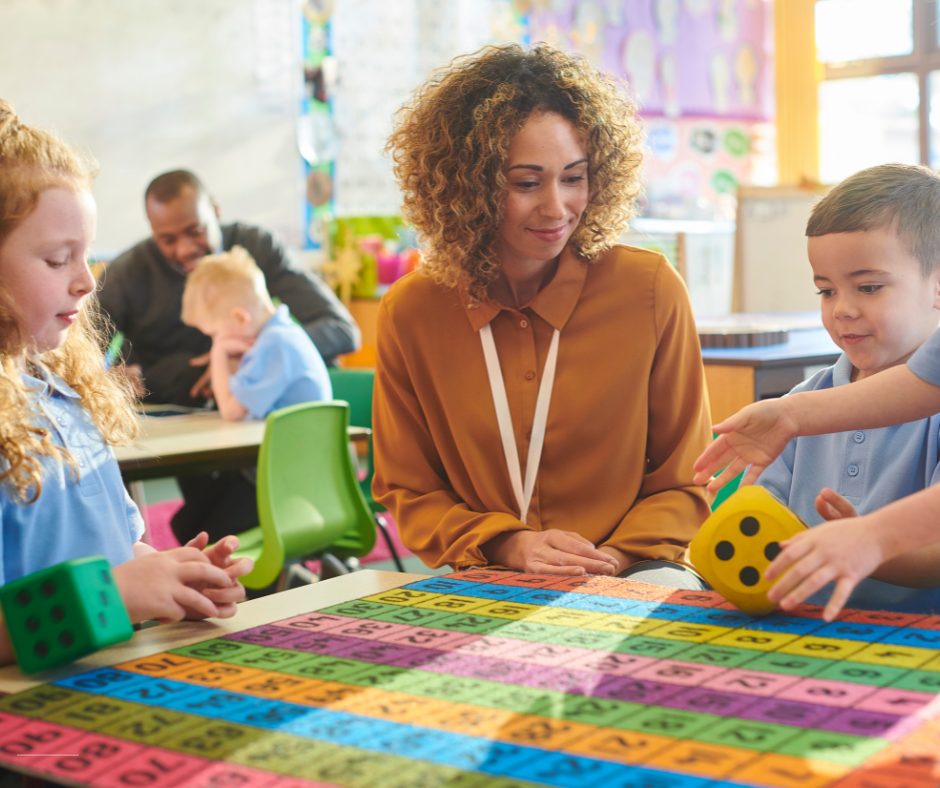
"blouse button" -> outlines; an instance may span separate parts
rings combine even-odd
[[[847,469],[848,475],[853,477],[859,474],[859,466],[853,463],[849,465]]]
[[[535,372],[534,372],[530,370],[525,373],[525,379],[530,381],[535,378]]]
[[[865,440],[865,436],[863,432],[858,431],[854,433],[853,439],[857,443],[861,443]]]
[[[525,329],[527,328],[529,324],[527,320],[524,319],[520,321],[520,328]]]

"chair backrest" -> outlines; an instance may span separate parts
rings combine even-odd
[[[358,368],[343,369],[331,368],[329,371],[334,397],[350,403],[350,425],[372,429],[372,403],[374,379],[374,370]],[[370,509],[374,512],[385,512],[384,508],[373,499],[371,491],[371,486],[374,469],[373,445],[370,440],[367,461],[366,477],[359,483]]]
[[[334,398],[345,401],[349,403],[349,421],[352,426],[372,428],[372,404],[374,377],[374,370],[355,368],[346,369],[330,368],[329,372]]]
[[[374,520],[357,482],[348,448],[348,405],[344,401],[306,403],[277,410],[268,415],[258,461],[257,494],[259,516],[264,542],[261,558],[256,563],[252,588],[272,582],[279,576],[285,562],[328,550],[342,557],[366,555],[373,548],[376,536]]]

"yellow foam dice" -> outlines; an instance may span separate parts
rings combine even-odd
[[[764,571],[780,551],[780,543],[807,528],[806,523],[762,486],[745,486],[735,492],[705,521],[690,545],[690,558],[697,571],[723,596],[742,611],[751,615],[765,615],[777,606],[767,598],[767,593],[776,581],[766,581]]]

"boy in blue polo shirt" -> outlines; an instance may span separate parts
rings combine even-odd
[[[332,399],[331,385],[325,363],[309,337],[290,317],[286,305],[275,308],[266,289],[263,274],[245,249],[237,246],[229,252],[203,258],[187,279],[182,302],[182,321],[214,339],[210,355],[211,383],[216,404],[225,420],[261,419],[274,410],[305,402]]]
[[[819,292],[824,326],[843,353],[834,366],[826,368],[795,388],[791,394],[846,386],[906,362],[937,327],[940,317],[940,227],[940,175],[926,168],[902,165],[882,165],[861,171],[834,187],[813,209],[807,228],[809,258]],[[879,429],[857,430],[794,438],[755,482],[771,491],[811,525],[871,512],[940,481],[940,416]],[[931,589],[908,588],[912,578],[903,562],[896,568],[887,567],[857,586],[848,602],[850,607],[928,613],[940,605],[940,594]],[[808,600],[825,605],[831,593],[823,589]]]

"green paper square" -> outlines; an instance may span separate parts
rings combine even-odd
[[[740,666],[753,660],[755,656],[754,651],[740,648],[705,644],[699,644],[682,653],[682,660],[687,661],[730,668]]]
[[[264,737],[266,731],[257,729],[220,720],[204,720],[201,726],[192,728],[163,740],[161,746],[173,750],[212,759],[225,759],[227,755],[241,748],[248,746]]]
[[[238,642],[233,640],[213,639],[182,647],[171,651],[169,653],[215,661],[228,662],[237,655],[243,655],[253,652],[263,650],[263,646]]]
[[[816,760],[821,760],[851,766],[858,766],[865,760],[880,751],[891,742],[875,737],[864,737],[856,735],[814,730],[806,730],[777,750],[780,754],[791,755]]]
[[[97,731],[109,724],[142,711],[147,707],[133,702],[101,696],[85,696],[83,700],[65,707],[57,709],[45,717],[46,720],[90,731]]]
[[[363,600],[356,600],[332,606],[318,611],[319,613],[358,618],[375,618],[380,615],[391,610],[397,609],[400,606],[379,603]]]
[[[757,670],[771,673],[793,675],[806,677],[815,675],[826,668],[833,666],[833,660],[829,660],[815,657],[809,657],[770,652],[771,653],[763,653],[746,663],[746,670]]]
[[[666,659],[673,658],[680,654],[687,652],[695,646],[687,642],[653,638],[642,636],[629,636],[621,639],[611,650],[618,653],[623,653]]]
[[[610,726],[620,729],[681,739],[694,738],[697,732],[708,727],[713,727],[723,719],[719,716],[705,713],[658,707],[646,707],[637,713],[629,715]]]
[[[880,687],[890,686],[910,670],[893,666],[845,661],[820,660],[829,663],[823,670],[815,674],[815,678],[849,682]],[[940,676],[937,676],[938,682],[935,689],[929,690],[935,692],[940,688]]]
[[[935,694],[940,693],[940,674],[932,671],[923,671],[919,670],[903,671],[902,669],[892,668],[902,675],[893,681],[890,686],[901,689],[925,692],[930,692]]]
[[[363,661],[354,660],[326,655],[310,655],[310,659],[286,664],[278,671],[288,674],[330,681],[344,682],[348,676],[355,675],[371,664]]]
[[[399,606],[389,606],[395,609],[370,616],[369,619],[380,621],[416,626],[428,627],[447,618],[451,618],[453,614],[446,612],[414,607],[403,608]]]
[[[0,700],[0,710],[21,715],[32,718],[41,719],[61,708],[69,706],[82,700],[94,697],[87,693],[53,685],[41,685],[17,694],[4,697]]]
[[[490,617],[474,615],[470,613],[447,613],[445,617],[426,625],[430,627],[477,634],[494,633],[509,624],[508,620]]]
[[[771,723],[766,723],[733,718],[726,718],[698,732],[692,737],[698,741],[764,752],[784,752],[780,747],[801,733],[799,728]]]

